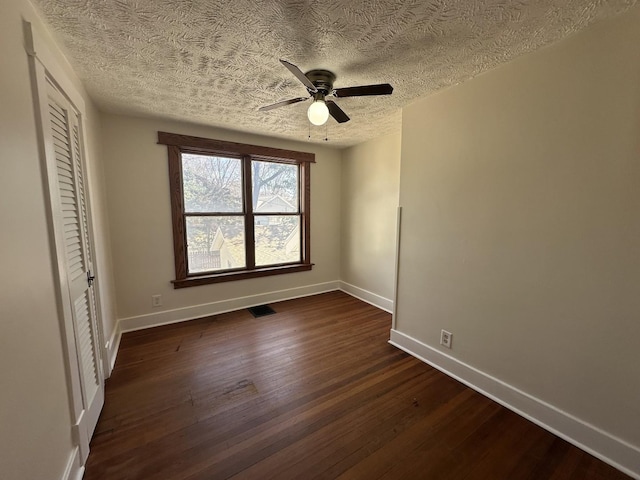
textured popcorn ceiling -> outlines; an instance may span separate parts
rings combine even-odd
[[[514,58],[572,34],[595,21],[621,12],[637,3],[633,0],[326,0],[33,0],[64,46],[76,70],[99,107],[110,112],[157,116],[305,141],[310,133],[306,113],[309,101],[265,112],[256,111],[260,106],[308,94],[305,89],[277,59],[287,59],[305,71],[320,68],[331,70],[338,76],[334,88],[376,83],[391,83],[395,90],[392,96],[347,98],[336,101],[352,119],[341,126],[330,118],[327,128],[330,146],[351,145],[400,128],[401,108],[416,98],[460,82]],[[311,127],[312,141],[323,142],[326,127]]]

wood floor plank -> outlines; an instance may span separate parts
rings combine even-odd
[[[124,334],[115,368],[106,386],[106,401],[92,443],[85,475],[86,480],[160,479],[164,480],[261,479],[419,479],[452,480],[623,479],[627,476],[389,344],[390,315],[339,291],[272,304],[276,314],[255,318],[245,310]]]

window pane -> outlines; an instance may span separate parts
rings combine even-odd
[[[244,217],[226,216],[224,217],[187,217],[186,221],[187,237],[188,273],[224,270],[235,268],[242,268],[246,266],[244,229]]]
[[[183,181],[185,212],[238,213],[243,213],[242,191],[242,167],[240,159],[214,156],[188,154],[182,153],[182,161]]]
[[[259,161],[252,161],[252,170],[253,211],[257,213],[290,213],[298,212],[298,173],[299,169],[297,165],[293,165]]]
[[[261,266],[286,263],[301,262],[300,227],[300,216],[264,216],[260,215],[254,217],[255,221],[255,249],[256,265]]]

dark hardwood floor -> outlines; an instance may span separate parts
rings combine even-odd
[[[106,386],[106,403],[91,444],[85,479],[306,479],[512,479],[621,479],[629,477],[387,343],[391,322],[390,315],[338,291],[325,294],[272,304],[277,314],[254,319],[246,310],[130,333],[123,336],[115,369]]]

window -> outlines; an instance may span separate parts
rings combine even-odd
[[[172,283],[177,288],[262,276],[311,270],[309,236],[310,174],[310,163],[315,162],[314,154],[158,132],[158,143],[167,145],[168,151],[176,278]]]

